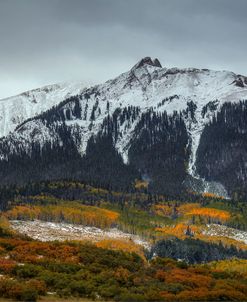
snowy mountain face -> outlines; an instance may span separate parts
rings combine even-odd
[[[25,92],[19,95],[12,97],[7,98],[0,100],[0,137],[5,136],[14,131],[17,126],[22,123],[26,120],[35,116],[49,109],[53,106],[59,104],[63,100],[73,95],[79,94],[83,89],[83,83],[71,83],[69,84],[61,84],[46,86],[42,88],[37,89]]]
[[[138,62],[131,70],[106,83],[85,89],[79,85],[62,86],[53,86],[28,92],[21,95],[0,101],[1,133],[0,148],[2,183],[16,181],[14,175],[32,161],[40,161],[46,174],[38,175],[29,171],[29,177],[34,179],[66,177],[84,179],[92,179],[96,174],[117,173],[114,177],[125,178],[131,181],[135,177],[141,177],[148,180],[155,190],[164,191],[180,186],[203,192],[212,192],[226,197],[235,193],[235,187],[244,187],[247,183],[246,151],[247,115],[247,78],[227,71],[215,71],[204,69],[193,69],[163,68],[158,60],[147,57]],[[229,179],[231,175],[238,179],[233,188]],[[20,178],[29,180],[22,170]],[[94,171],[89,164],[96,165]],[[216,172],[212,168],[217,167]]]

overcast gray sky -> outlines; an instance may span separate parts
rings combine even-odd
[[[87,84],[102,82],[119,74],[126,71],[140,59],[145,56],[158,57],[164,67],[193,67],[231,70],[235,72],[247,75],[247,0],[0,0],[0,98],[45,85],[64,81],[81,80]]]

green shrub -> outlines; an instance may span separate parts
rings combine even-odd
[[[22,266],[17,266],[14,271],[15,274],[20,278],[32,278],[37,277],[42,270],[39,266],[31,264],[26,264]]]

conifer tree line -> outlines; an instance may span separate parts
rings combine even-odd
[[[210,123],[206,126],[202,134],[197,154],[197,160],[196,164],[198,172],[200,175],[208,180],[218,181],[224,185],[235,199],[246,199],[247,195],[247,168],[246,164],[247,160],[247,100],[244,100],[237,103],[225,103],[219,111],[214,116]]]
[[[157,112],[151,107],[146,113],[141,113],[140,107],[136,106],[120,107],[110,114],[111,108],[109,101],[105,100],[105,108],[100,108],[97,96],[99,92],[89,90],[80,95],[71,97],[46,112],[18,126],[17,131],[24,131],[27,122],[31,120],[39,120],[54,137],[49,141],[42,144],[37,140],[25,147],[22,143],[15,144],[12,136],[0,139],[0,148],[3,154],[8,154],[8,158],[3,158],[0,162],[0,184],[4,185],[15,184],[24,184],[30,181],[69,179],[76,180],[118,190],[130,190],[135,179],[148,179],[150,192],[174,195],[179,191],[184,193],[186,189],[184,185],[187,175],[187,167],[190,150],[189,138],[184,121],[185,116],[193,120],[196,108],[196,104],[189,102],[186,110],[180,113],[175,112],[169,116],[165,111]],[[244,200],[247,195],[247,168],[245,164],[247,160],[246,132],[247,128],[247,100],[235,103],[225,103],[205,128],[202,134],[197,154],[197,172],[206,179],[220,182],[226,187],[230,195],[237,199]],[[76,119],[90,119],[89,131],[93,127],[96,118],[101,114],[102,109],[107,114],[97,134],[92,135],[88,142],[85,154],[80,154],[78,149],[83,140],[83,134],[79,125],[71,127],[65,122]],[[128,164],[124,163],[122,157],[117,150],[118,141],[131,129],[132,133],[130,140],[124,147],[128,157]],[[202,114],[215,110],[219,106],[218,99],[206,105]],[[164,99],[161,103],[170,101],[170,99]],[[176,95],[170,98],[177,98]]]

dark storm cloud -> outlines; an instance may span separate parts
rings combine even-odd
[[[246,12],[247,8],[247,0],[117,0],[0,0],[0,98],[42,85],[69,80],[82,80],[87,84],[105,80],[127,70],[142,57],[148,55],[159,58],[164,65],[169,67],[173,66],[184,67],[192,66],[219,69],[229,69],[239,73],[247,74],[247,63],[246,56],[247,40],[246,36],[247,24]]]

